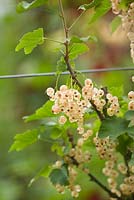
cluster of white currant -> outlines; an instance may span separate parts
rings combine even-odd
[[[77,172],[76,167],[88,174],[89,173],[89,169],[83,165],[86,163],[87,164],[89,163],[91,159],[91,155],[89,151],[83,151],[82,148],[83,145],[86,140],[91,136],[93,132],[90,130],[88,130],[86,134],[87,134],[86,137],[84,135],[80,138],[77,140],[77,144],[72,148],[70,149],[69,153],[64,156],[64,163],[67,164],[68,168],[68,177],[69,183],[67,186],[63,186],[59,184],[56,185],[56,188],[58,192],[63,193],[65,193],[64,192],[66,188],[70,190],[71,192],[72,197],[77,198],[79,195],[79,191],[80,193],[81,189],[80,185],[76,185],[75,182],[77,176]],[[56,168],[61,168],[62,164],[62,162],[57,160],[53,167]]]
[[[127,35],[130,41],[131,56],[134,63],[134,2],[129,5],[128,10],[123,10],[121,11],[119,7],[120,7],[119,5],[121,1],[119,0],[111,0],[112,6],[112,10],[114,14],[119,14],[119,18],[120,16],[122,21],[122,25],[123,29],[127,32]]]
[[[122,13],[121,17],[122,21],[122,25],[124,29],[127,33],[127,35],[130,41],[131,56],[133,60],[134,63],[134,3],[131,3],[129,8],[127,12]]]
[[[117,177],[118,179],[119,174],[115,167],[116,167],[117,158],[116,153],[116,143],[109,139],[109,137],[102,139],[97,136],[94,139],[94,144],[95,142],[96,149],[101,159],[103,159],[107,162],[105,162],[105,168],[104,166],[102,173],[103,171],[104,175],[108,177],[107,180],[109,187],[112,193],[116,194],[119,198],[121,196],[121,192],[118,190],[117,185],[118,187],[117,181]]]
[[[130,177],[124,178],[124,183],[123,183],[120,185],[120,189],[122,193],[122,194],[127,195],[129,195],[134,194],[134,174],[132,175],[128,176]]]
[[[128,106],[129,111],[130,110],[134,110],[134,91],[130,91],[128,94],[128,97],[130,101],[129,100]]]
[[[70,165],[68,168],[68,178],[69,184],[66,186],[59,184],[59,183],[55,185],[56,189],[59,193],[63,194],[65,193],[65,189],[69,189],[71,192],[72,197],[78,198],[76,197],[78,197],[81,190],[81,189],[80,185],[78,185],[74,184],[75,180],[77,176],[77,172],[75,168],[74,169],[73,165]],[[63,162],[61,161],[56,161],[54,165],[53,166],[54,169],[60,169],[62,166]]]
[[[106,96],[104,93],[104,91],[93,86],[93,83],[91,79],[85,79],[85,84],[82,89],[82,94],[77,90],[73,89],[69,89],[66,85],[62,85],[59,90],[56,93],[53,88],[48,88],[47,90],[47,94],[50,98],[50,100],[54,101],[54,104],[52,108],[53,113],[56,114],[62,113],[63,115],[59,117],[59,124],[63,124],[67,121],[67,117],[68,118],[70,122],[77,122],[78,126],[78,131],[81,135],[82,134],[84,133],[83,124],[83,119],[85,112],[88,108],[92,107],[92,103],[93,103],[95,107],[99,112],[103,113],[103,109],[105,105],[107,108],[107,113],[110,117],[118,113],[119,109],[119,104],[118,99],[116,96],[112,96],[109,92]]]
[[[105,166],[103,169],[103,173],[108,177],[107,181],[110,189],[112,193],[116,194],[120,198],[122,194],[127,196],[128,195],[134,194],[134,165],[131,165],[127,167],[125,163],[118,163],[118,157],[116,151],[116,143],[112,141],[107,137],[108,138],[100,139],[97,135],[94,139],[94,142],[96,146],[97,151],[100,157],[100,158],[105,160]],[[125,176],[123,181],[119,186],[117,178],[118,180],[119,175]],[[113,200],[116,198],[110,198]],[[129,170],[129,175],[128,173]]]
[[[128,104],[128,110],[134,110],[134,91],[130,91],[128,94],[128,99],[130,100]],[[132,80],[133,83],[134,81],[134,77],[133,75],[131,80]]]
[[[116,115],[119,111],[119,107],[120,109],[118,98],[116,96],[112,96],[109,92],[106,96],[108,106],[107,110],[107,114],[110,116]]]
[[[77,90],[73,89],[69,89],[66,85],[62,85],[56,93],[53,88],[47,88],[47,94],[50,98],[51,101],[54,101],[54,105],[52,107],[52,113],[60,115],[59,120],[59,124],[65,124],[68,118],[71,123],[76,121],[77,125],[77,131],[79,135],[75,145],[72,144],[72,147],[69,152],[63,158],[64,162],[58,161],[55,163],[54,167],[61,168],[63,163],[67,164],[68,168],[68,175],[69,185],[65,186],[58,184],[56,186],[57,191],[63,194],[66,188],[70,190],[73,197],[78,197],[81,190],[80,185],[76,185],[75,182],[77,175],[76,165],[80,169],[86,172],[85,173],[89,174],[89,169],[83,165],[89,163],[91,159],[91,155],[89,151],[83,151],[83,145],[85,141],[89,139],[90,136],[92,136],[93,132],[92,130],[85,130],[83,123],[84,123],[84,115],[88,108],[90,108],[94,104],[96,109],[103,114],[104,107],[106,109],[109,116],[113,116],[119,112],[119,105],[118,98],[109,93],[105,94],[105,92],[101,89],[94,87],[91,79],[86,79],[84,85],[82,89],[82,94]],[[129,194],[134,191],[132,190],[133,186],[133,182],[129,180],[134,178],[132,174],[128,179],[124,179],[124,182],[118,187],[117,179],[120,173],[126,175],[128,169],[124,163],[117,164],[116,143],[109,139],[109,137],[102,139],[97,136],[93,139],[96,146],[97,151],[101,159],[106,160],[104,169],[103,167],[103,172],[107,177],[107,181],[111,192],[115,194],[120,197],[122,193],[125,195]],[[129,106],[132,111],[132,102],[134,102],[134,91],[130,91],[128,95],[130,102]],[[134,166],[131,166],[131,175],[134,170]],[[132,77],[133,82],[134,81],[134,77]]]
[[[115,151],[116,143],[109,139],[109,137],[105,138],[99,138],[96,134],[96,138],[95,136],[93,140],[94,141],[96,148],[97,151],[101,159],[116,161],[116,159],[117,159],[115,155]]]

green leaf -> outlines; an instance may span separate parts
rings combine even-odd
[[[78,36],[74,36],[72,37],[70,42],[73,43],[81,43],[90,41],[97,42],[98,41],[96,36],[88,35],[90,36],[84,37],[79,38]]]
[[[37,109],[35,113],[27,117],[24,117],[25,121],[25,122],[29,122],[32,121],[37,120],[48,117],[55,117],[55,116],[52,112],[52,107],[54,103],[52,101],[48,100],[41,108]]]
[[[66,64],[63,56],[57,61],[57,72],[63,72],[67,70]]]
[[[78,8],[82,10],[87,10],[91,8],[95,7],[100,4],[100,0],[93,0],[91,3],[82,5]]]
[[[41,28],[37,28],[39,29],[32,31],[34,32],[29,32],[23,35],[23,36],[20,40],[18,45],[16,47],[15,51],[17,51],[17,52],[22,49],[24,48],[24,53],[26,54],[30,54],[34,48],[38,45],[39,45],[43,44],[44,40],[43,33],[43,29]]]
[[[134,126],[134,111],[132,110],[130,110],[126,112],[124,116],[126,120],[129,120],[130,121],[129,126],[131,126],[129,127]]]
[[[99,137],[102,138],[108,137],[109,135],[110,139],[111,139],[115,140],[118,137],[123,134],[128,132],[128,127],[129,121],[128,121],[123,118],[111,117],[113,118],[108,118],[102,121],[102,123],[100,127],[99,133]]]
[[[53,152],[56,152],[58,154],[56,155],[63,156],[63,149],[62,145],[58,143],[54,143],[51,148],[52,153]]]
[[[89,22],[90,24],[94,22],[107,13],[111,8],[111,2],[108,0],[104,0],[100,2],[100,4],[96,7],[95,12],[91,18]]]
[[[118,16],[116,16],[112,21],[110,25],[111,32],[114,33],[121,24],[121,18]]]
[[[134,151],[133,153],[130,160],[129,165],[131,165],[129,166],[134,165]]]
[[[130,137],[134,140],[134,126],[130,126],[132,127],[128,127],[126,131]]]
[[[66,167],[64,166],[63,166],[59,169],[54,169],[49,176],[50,180],[52,183],[52,184],[56,185],[57,184],[64,185],[68,185],[69,184],[68,177],[68,172]]]
[[[35,0],[30,3],[26,2],[28,1],[23,1],[18,4],[16,9],[17,11],[17,12],[21,13],[27,11],[31,9],[36,8],[43,5],[44,4],[48,2],[48,0]]]
[[[19,134],[17,134],[14,138],[15,141],[14,142],[10,148],[9,150],[10,152],[15,150],[18,151],[19,151],[30,145],[34,143],[38,140],[39,130],[35,129],[31,130],[27,130],[26,132]]]
[[[118,151],[124,156],[127,154],[129,147],[130,149],[133,142],[132,138],[127,134],[124,134],[120,136],[119,135],[118,140],[117,151]]]
[[[30,180],[30,182],[28,186],[30,187],[37,179],[41,177],[45,177],[45,178],[49,177],[50,174],[52,170],[52,166],[51,166],[47,164],[48,165],[46,165],[37,173],[35,177]]]
[[[113,87],[114,86],[109,87],[110,94],[111,93],[113,94],[111,95],[117,96],[119,98],[123,96],[124,92],[124,90],[123,85],[119,85],[121,86]]]
[[[88,46],[82,43],[83,44],[77,43],[76,44],[72,44],[70,48],[70,52],[69,55],[70,59],[75,59],[80,55],[88,51],[89,50]]]
[[[130,120],[128,121],[134,120],[134,111],[132,110],[130,110],[126,112],[125,115],[125,119]]]
[[[62,129],[58,127],[54,127],[52,130],[51,136],[50,137],[55,140],[59,138],[62,134],[63,133],[63,129]]]

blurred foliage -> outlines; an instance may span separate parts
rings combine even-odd
[[[68,195],[64,196],[59,195],[48,180],[40,179],[30,187],[27,187],[31,179],[47,162],[47,160],[56,160],[53,153],[49,152],[49,143],[44,146],[44,143],[40,142],[36,145],[32,146],[19,154],[14,152],[9,154],[8,151],[15,133],[26,130],[27,125],[23,123],[22,117],[31,114],[47,100],[45,91],[48,86],[55,86],[56,81],[56,77],[44,77],[40,78],[19,79],[9,80],[0,80],[0,100],[1,104],[0,127],[0,170],[0,200],[31,200],[36,199],[41,200],[45,199],[58,200],[71,200]],[[0,28],[0,46],[0,75],[8,74],[30,73],[56,71],[56,62],[59,57],[59,55],[55,49],[59,49],[59,45],[48,42],[34,50],[31,55],[24,56],[23,52],[15,53],[15,48],[22,35],[27,32],[42,27],[45,29],[46,35],[55,38],[63,38],[62,25],[58,16],[57,3],[55,0],[49,0],[49,5],[42,8],[35,9],[24,14],[16,14],[16,0],[7,0],[5,4],[5,0],[0,0]],[[72,35],[78,34],[80,36],[95,35],[98,39],[98,43],[90,43],[89,47],[90,51],[76,61],[77,69],[94,68],[122,67],[133,66],[129,55],[129,46],[125,37],[120,28],[112,35],[110,29],[109,23],[115,17],[110,12],[104,17],[93,25],[89,25],[88,22],[92,11],[88,11],[72,31]],[[116,72],[112,73],[99,73],[87,75],[96,80],[99,85],[110,86],[112,91],[112,86],[119,86],[123,85],[123,93],[125,94],[132,86],[124,83],[129,83],[131,72]],[[82,4],[89,3],[89,1],[84,0],[70,1],[64,0],[65,11],[68,16],[68,24],[79,15],[79,11],[76,9]],[[83,174],[80,174],[79,178],[83,183],[83,191],[79,199],[91,199],[92,193],[100,190],[96,185],[91,185],[88,181],[82,180]],[[60,77],[60,82],[64,83],[66,77]],[[97,160],[98,166],[104,164]],[[31,128],[33,127],[33,123],[30,124]],[[118,90],[114,92],[118,94]],[[83,81],[85,76],[83,75]]]

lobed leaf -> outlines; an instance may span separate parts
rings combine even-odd
[[[130,166],[133,165],[134,165],[134,153],[133,151],[129,164]]]
[[[62,156],[63,156],[63,148],[61,144],[60,143],[56,143],[56,141],[51,147],[51,151],[54,152],[58,153],[57,154],[57,155]]]
[[[42,108],[37,109],[35,113],[27,117],[24,117],[25,121],[25,122],[29,122],[32,121],[37,120],[48,117],[54,117],[55,116],[52,112],[52,110],[53,102],[49,100],[41,107]]]
[[[96,42],[98,41],[96,36],[88,35],[90,36],[85,37],[81,37],[81,38],[77,36],[74,36],[72,37],[70,42],[75,43],[80,43],[87,42],[91,41]]]
[[[72,44],[70,48],[70,52],[69,55],[70,59],[75,59],[80,55],[88,51],[89,50],[88,46],[82,43],[76,43]]]
[[[23,36],[20,40],[18,45],[16,47],[15,51],[17,51],[17,52],[22,49],[24,48],[24,53],[26,54],[30,54],[37,45],[39,45],[43,44],[44,40],[43,33],[43,29],[41,28],[37,28],[39,29],[32,31],[34,32],[29,32],[23,35]]]
[[[104,0],[102,1],[101,1],[99,5],[95,8],[95,12],[91,18],[89,22],[90,24],[94,22],[107,13],[111,8],[111,2],[108,0]]]
[[[130,137],[134,140],[134,126],[130,126],[132,127],[128,127],[126,131]]]
[[[62,134],[64,130],[64,129],[61,128],[57,126],[53,128],[51,132],[50,138],[54,140],[58,139],[58,137],[59,139]]]
[[[30,3],[26,2],[28,1],[23,1],[19,3],[18,4],[16,9],[18,13],[21,13],[27,11],[31,9],[36,8],[43,5],[49,1],[47,0],[35,0]]]
[[[57,69],[57,72],[63,72],[67,70],[66,64],[63,56],[57,61],[57,67],[56,65]]]
[[[98,6],[100,4],[100,0],[93,0],[91,3],[82,5],[78,8],[82,10],[87,10],[94,7]]]
[[[36,129],[32,129],[34,130],[29,130],[23,133],[19,134],[17,134],[14,138],[15,141],[14,142],[10,148],[9,150],[10,152],[15,150],[18,151],[19,151],[30,145],[34,143],[38,140],[39,131]]]
[[[128,128],[129,121],[128,121],[123,118],[111,117],[113,118],[107,118],[104,120],[102,122],[101,127],[100,125],[99,136],[100,138],[104,138],[109,136],[111,140],[112,139],[114,140],[118,137],[126,132]]]
[[[63,166],[59,169],[55,169],[51,172],[49,176],[50,180],[54,185],[58,184],[63,185],[68,185],[69,181],[68,180],[68,175],[67,168],[64,166]]]
[[[125,119],[130,120],[128,121],[134,120],[134,110],[130,110],[126,112],[125,115]]]
[[[117,152],[118,150],[123,156],[127,154],[128,150],[129,149],[130,149],[133,143],[133,139],[127,134],[126,133],[118,137],[118,141],[117,145],[118,143],[116,150],[117,148]]]
[[[111,32],[114,33],[121,24],[121,18],[118,16],[116,16],[112,21],[110,25]]]
[[[52,170],[52,166],[51,166],[47,164],[36,174],[36,176],[35,177],[31,179],[29,185],[28,184],[29,188],[37,179],[41,177],[45,177],[45,178],[49,177],[50,174]]]

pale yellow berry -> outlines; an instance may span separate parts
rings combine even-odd
[[[62,85],[60,88],[60,91],[63,92],[67,90],[68,89],[66,85]]]
[[[131,100],[134,100],[134,91],[130,91],[128,94],[128,98]]]
[[[116,183],[115,179],[111,178],[108,178],[107,180],[109,184],[109,187],[113,189],[115,189],[117,186],[117,181]]]
[[[109,116],[113,116],[114,114],[114,109],[113,108],[109,108],[107,109],[107,113]]]
[[[121,192],[119,190],[115,189],[111,189],[111,192],[114,193],[119,197],[121,197]]]
[[[62,161],[56,161],[54,165],[56,168],[61,168],[62,165]]]
[[[57,191],[62,194],[66,193],[65,192],[65,187],[59,184],[55,184],[57,185],[55,186]]]
[[[82,147],[84,143],[84,139],[83,138],[79,138],[77,142],[77,146],[80,147]]]
[[[60,111],[60,109],[58,105],[53,105],[52,107],[52,111],[54,114],[58,114]]]
[[[93,85],[92,80],[90,79],[86,79],[85,82],[85,86],[87,86],[92,87]]]
[[[80,185],[75,185],[74,188],[75,191],[80,192],[81,190],[81,189]]]
[[[80,194],[76,191],[72,191],[71,193],[72,197],[73,197],[77,198],[79,195]]]
[[[118,163],[118,169],[122,174],[126,174],[127,172],[127,168],[125,164],[124,163],[120,163],[119,165]]]
[[[48,88],[47,88],[46,92],[49,97],[52,97],[54,94],[54,89],[50,87]]]
[[[91,136],[93,135],[93,131],[91,130],[87,130],[87,132],[83,134],[83,139],[86,140]]]
[[[109,92],[107,95],[106,93],[106,97],[109,101],[112,97],[112,96]]]
[[[128,107],[129,110],[134,110],[134,100],[133,100],[129,102]]]
[[[60,116],[59,121],[59,123],[63,125],[64,124],[66,123],[67,119],[65,116]]]
[[[134,172],[134,165],[130,166],[129,167],[130,170],[133,174]]]
[[[78,127],[77,130],[79,134],[83,134],[84,132],[84,128],[82,127]]]

